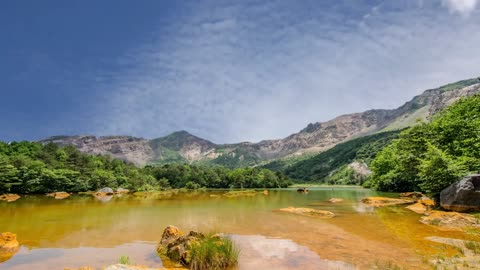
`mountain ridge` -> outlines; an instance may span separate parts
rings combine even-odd
[[[98,137],[90,135],[64,136],[54,136],[39,141],[43,143],[51,142],[61,145],[73,145],[81,151],[92,154],[106,154],[129,161],[139,166],[150,164],[159,164],[177,162],[210,164],[232,167],[257,165],[262,162],[292,155],[300,155],[306,153],[319,153],[348,140],[382,131],[397,130],[413,125],[418,119],[427,120],[433,115],[462,97],[480,93],[480,80],[476,78],[457,82],[433,89],[429,89],[411,99],[396,109],[373,109],[362,112],[341,115],[329,121],[310,123],[305,128],[282,139],[264,140],[257,143],[246,142],[227,144],[216,144],[208,140],[195,136],[184,130],[175,132],[163,137],[150,140],[129,136],[104,136]]]

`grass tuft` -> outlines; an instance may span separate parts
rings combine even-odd
[[[119,262],[121,264],[129,265],[130,263],[130,258],[128,256],[122,255],[121,257],[120,255]]]
[[[190,270],[202,270],[209,269],[213,270],[224,269],[236,265],[238,261],[239,250],[231,239],[225,237],[221,237],[217,235],[209,235],[207,236],[191,246],[191,255]]]

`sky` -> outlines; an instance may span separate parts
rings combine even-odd
[[[186,130],[193,134],[217,143],[227,143],[282,138],[299,131],[309,123],[326,121],[342,114],[359,112],[374,108],[387,109],[398,107],[425,90],[460,80],[480,76],[480,0],[309,0],[175,1],[80,0],[0,1],[0,141],[36,140],[55,135],[91,134],[96,135],[128,135],[146,138],[160,137],[179,130]]]

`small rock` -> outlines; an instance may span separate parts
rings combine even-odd
[[[269,191],[268,190],[264,190],[263,193],[265,195],[269,195]]]
[[[362,200],[363,203],[374,206],[378,207],[385,206],[403,204],[409,204],[414,202],[415,201],[404,199],[400,199],[384,197],[367,197]]]
[[[64,199],[70,196],[70,194],[66,192],[55,192],[47,194],[48,195],[46,196],[53,197],[56,199]]]
[[[329,211],[312,209],[310,208],[303,208],[287,207],[289,208],[285,208],[279,209],[279,211],[292,213],[302,215],[314,217],[327,218],[332,218],[336,215],[335,214]]]
[[[336,203],[345,201],[343,199],[339,198],[333,198],[329,199],[329,202]]]
[[[431,199],[425,196],[424,196],[420,198],[417,202],[422,204],[428,207],[431,207],[435,205],[435,202]]]
[[[13,202],[19,199],[20,197],[19,195],[15,194],[2,194],[4,195],[0,195],[0,200],[3,200],[9,202]]]
[[[101,193],[107,195],[113,195],[114,193],[113,189],[106,187],[103,188],[97,191],[97,193]]]
[[[130,192],[130,190],[122,188],[118,188],[116,191],[117,194],[126,194]]]

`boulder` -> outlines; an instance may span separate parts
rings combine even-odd
[[[335,214],[329,211],[312,209],[310,208],[301,208],[289,207],[285,208],[279,209],[279,211],[292,213],[300,215],[315,217],[326,218],[332,218],[336,215]]]
[[[297,192],[303,193],[307,193],[310,191],[306,188],[300,188],[296,190],[298,191]]]
[[[465,212],[475,210],[480,210],[480,174],[476,174],[468,176],[444,189],[440,194],[440,204],[442,208],[453,211],[461,212]]]
[[[385,206],[393,205],[406,204],[414,203],[414,201],[413,200],[405,199],[400,199],[384,197],[369,197],[362,199],[362,202],[366,204],[378,207]]]
[[[126,194],[130,192],[130,190],[122,188],[118,188],[116,191],[117,194]]]
[[[106,195],[113,195],[114,193],[113,189],[112,189],[108,187],[105,187],[97,191],[97,193],[104,193]]]
[[[201,240],[206,237],[202,234],[197,232],[191,231],[189,234],[185,235],[176,227],[170,224],[164,231],[162,235],[162,238],[157,249],[158,253],[165,255],[172,261],[179,262],[183,265],[188,266],[191,261],[191,257],[190,248]]]
[[[265,195],[269,195],[269,191],[268,190],[264,190],[263,193]]]
[[[421,218],[419,222],[429,225],[437,226],[445,230],[461,231],[466,227],[473,227],[480,228],[480,222],[477,218],[472,215],[467,214],[463,213],[452,212],[436,211],[426,212],[426,215]]]
[[[16,238],[16,234],[15,234],[8,232],[3,232],[5,233],[0,233],[0,263],[9,260],[19,249],[19,243],[17,239]]]
[[[52,197],[54,197],[56,199],[64,199],[70,196],[70,194],[66,192],[55,192],[51,193],[48,193],[47,196]]]
[[[19,195],[15,194],[4,194],[0,195],[0,200],[3,200],[8,202],[12,202],[17,200],[21,197]]]
[[[328,200],[330,201],[328,202],[334,203],[343,202],[344,200],[340,198],[332,198]]]

